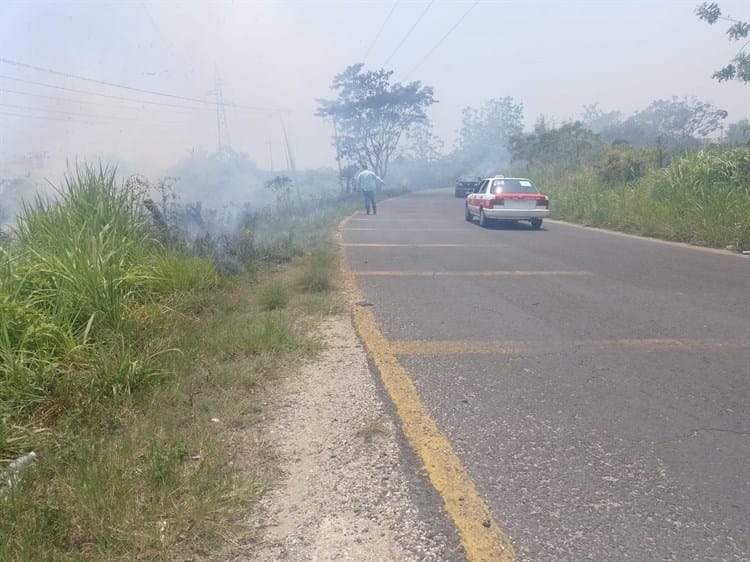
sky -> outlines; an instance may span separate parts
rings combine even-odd
[[[580,118],[585,105],[597,103],[603,111],[619,111],[626,117],[660,99],[694,97],[728,111],[730,123],[750,116],[750,86],[734,82],[718,82],[710,77],[739,51],[743,44],[726,39],[727,21],[709,25],[695,16],[697,1],[669,0],[414,0],[352,1],[330,0],[182,1],[156,0],[86,1],[2,0],[0,7],[0,178],[24,172],[38,165],[51,174],[66,162],[103,157],[154,178],[194,151],[216,151],[221,119],[215,103],[219,91],[225,104],[225,132],[232,148],[245,154],[262,169],[285,170],[285,135],[298,170],[335,166],[331,125],[314,115],[319,99],[335,97],[329,87],[335,75],[353,63],[364,62],[366,70],[392,69],[394,82],[417,81],[433,88],[437,103],[428,110],[436,134],[451,149],[461,125],[461,109],[508,96],[523,104],[525,125],[530,128],[539,116],[557,124]],[[720,0],[723,14],[750,22],[750,0]]]

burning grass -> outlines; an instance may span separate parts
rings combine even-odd
[[[339,207],[289,219],[261,242],[262,222],[197,247],[185,239],[177,242],[171,228],[168,242],[144,205],[143,182],[118,185],[112,170],[85,168],[67,178],[57,201],[39,201],[25,209],[20,223],[0,252],[0,458],[6,462],[34,449],[38,460],[25,471],[20,482],[0,498],[0,560],[117,560],[190,558],[232,539],[244,544],[253,538],[234,534],[250,506],[269,484],[267,452],[251,438],[260,412],[261,391],[283,368],[314,355],[320,346],[306,336],[316,316],[341,308],[332,289],[336,260],[327,238],[342,212]],[[230,255],[242,272],[229,275],[220,266],[221,255]]]

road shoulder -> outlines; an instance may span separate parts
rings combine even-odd
[[[262,523],[263,540],[251,559],[256,561],[287,560],[354,560],[363,561],[462,560],[463,556],[458,539],[446,516],[438,511],[440,499],[432,490],[404,445],[403,440],[368,364],[367,355],[354,330],[349,315],[340,315],[326,320],[320,327],[320,338],[327,346],[315,362],[301,366],[298,372],[285,378],[269,403],[265,434],[270,446],[278,453],[283,476],[276,488],[264,496],[253,519]]]

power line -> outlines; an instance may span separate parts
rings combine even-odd
[[[91,122],[85,121],[78,121],[73,119],[61,117],[46,116],[28,115],[3,111],[0,111],[0,115],[14,117],[24,119],[35,119],[51,121],[60,121],[77,123],[88,124],[92,124]]]
[[[106,123],[115,123],[125,121],[130,123],[135,122],[144,122],[144,119],[135,119],[131,116],[125,116],[109,114],[105,115],[101,115],[72,112],[62,110],[31,106],[29,105],[14,104],[0,103],[0,107],[16,109],[29,110],[37,112],[43,112],[95,120]],[[150,123],[173,124],[179,123],[177,121],[161,121],[149,119],[146,121]]]
[[[432,54],[462,22],[474,8],[478,5],[480,0],[476,0],[464,13],[459,19],[449,30],[430,50],[407,74],[407,78],[409,76],[418,68],[424,63],[426,59],[430,57]]]
[[[435,0],[431,0],[430,2],[413,25],[412,26],[404,37],[391,54],[386,60],[383,64],[384,68],[388,63],[399,50],[404,43],[408,38],[432,6]],[[1,62],[4,59],[0,59]]]
[[[0,87],[0,93],[8,93],[18,95],[52,100],[88,106],[93,105],[112,108],[113,106],[109,104],[101,102],[96,102],[82,99],[78,99],[61,96],[56,96],[40,94],[26,91],[22,91]],[[125,106],[121,106],[117,109],[136,110],[140,110],[140,108]],[[181,106],[173,105],[173,107],[178,107],[188,109],[194,112],[197,108],[186,106]]]
[[[217,102],[200,98],[196,98],[152,90],[144,89],[77,75],[7,59],[0,57],[0,63],[6,64],[64,77],[71,78],[88,82],[147,94],[196,103],[215,106]],[[264,108],[224,102],[225,106],[241,109],[268,112],[270,108]]]
[[[89,118],[93,116],[89,115],[53,109],[42,108],[26,105],[18,104],[14,104],[0,103],[0,107],[4,107],[8,108],[17,109],[28,110],[40,112],[44,112],[62,115]]]
[[[71,88],[51,84],[18,78],[0,74],[0,78],[23,83],[70,92],[118,100],[138,103],[194,110],[199,109],[193,106],[173,104],[169,103],[112,95]]]
[[[207,100],[149,90],[118,84],[101,80],[90,78],[46,68],[28,64],[3,58],[0,58],[0,63],[21,67],[51,74],[80,80],[92,83],[143,93],[198,103],[214,105],[214,102]]]
[[[396,0],[388,14],[382,24],[379,30],[366,52],[363,58],[363,62],[365,62],[371,51],[373,47],[376,43],[393,13],[396,8],[400,2],[400,0]]]

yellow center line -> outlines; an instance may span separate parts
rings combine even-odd
[[[501,355],[536,355],[577,349],[586,351],[601,352],[626,350],[643,352],[696,351],[713,351],[727,349],[739,349],[750,348],[750,338],[730,340],[706,339],[642,338],[640,339],[621,339],[558,341],[540,341],[536,342],[518,341],[434,340],[395,340],[390,342],[390,349],[396,355],[406,355],[421,356],[486,354]]]
[[[388,228],[386,232],[444,232],[449,231],[453,232],[466,230],[465,229],[453,228]],[[350,227],[345,229],[346,232],[355,231],[384,231],[383,228],[379,229],[368,227]]]
[[[364,216],[360,218],[356,217],[351,217],[347,219],[347,222],[367,222],[371,224],[375,221],[380,224],[394,222],[406,222],[410,223],[419,222],[427,222],[434,226],[441,224],[445,224],[448,226],[454,226],[456,222],[436,223],[435,219],[407,218],[371,218],[365,218]]]
[[[481,497],[448,440],[440,431],[422,403],[408,372],[400,365],[389,343],[380,330],[371,311],[367,308],[353,305],[362,299],[353,276],[344,263],[343,268],[344,285],[353,306],[353,323],[379,373],[399,417],[405,437],[421,459],[432,484],[443,499],[446,511],[456,527],[469,562],[510,562],[515,559],[515,551],[507,535],[496,523],[487,505]],[[341,244],[341,231],[348,219],[339,225],[338,238]]]
[[[396,355],[445,355],[478,354],[521,355],[526,349],[526,345],[521,342],[503,342],[499,341],[493,342],[453,341],[402,340],[390,342],[391,351]]]
[[[405,276],[428,277],[470,277],[517,276],[521,277],[530,276],[589,276],[594,274],[592,272],[584,271],[560,270],[509,270],[487,271],[430,271],[426,272],[414,271],[394,271],[372,270],[356,270],[351,273],[356,276]]]
[[[490,247],[495,248],[508,246],[505,244],[468,244],[446,243],[414,243],[410,244],[398,243],[348,243],[340,242],[340,245],[344,247],[402,247],[406,248],[411,247],[434,247],[438,248],[443,247]]]
[[[648,351],[709,351],[725,349],[735,349],[750,348],[750,338],[743,338],[730,340],[720,339],[708,339],[647,338],[643,339],[585,340],[573,343],[577,346],[588,349],[605,351],[623,349],[638,349]]]

